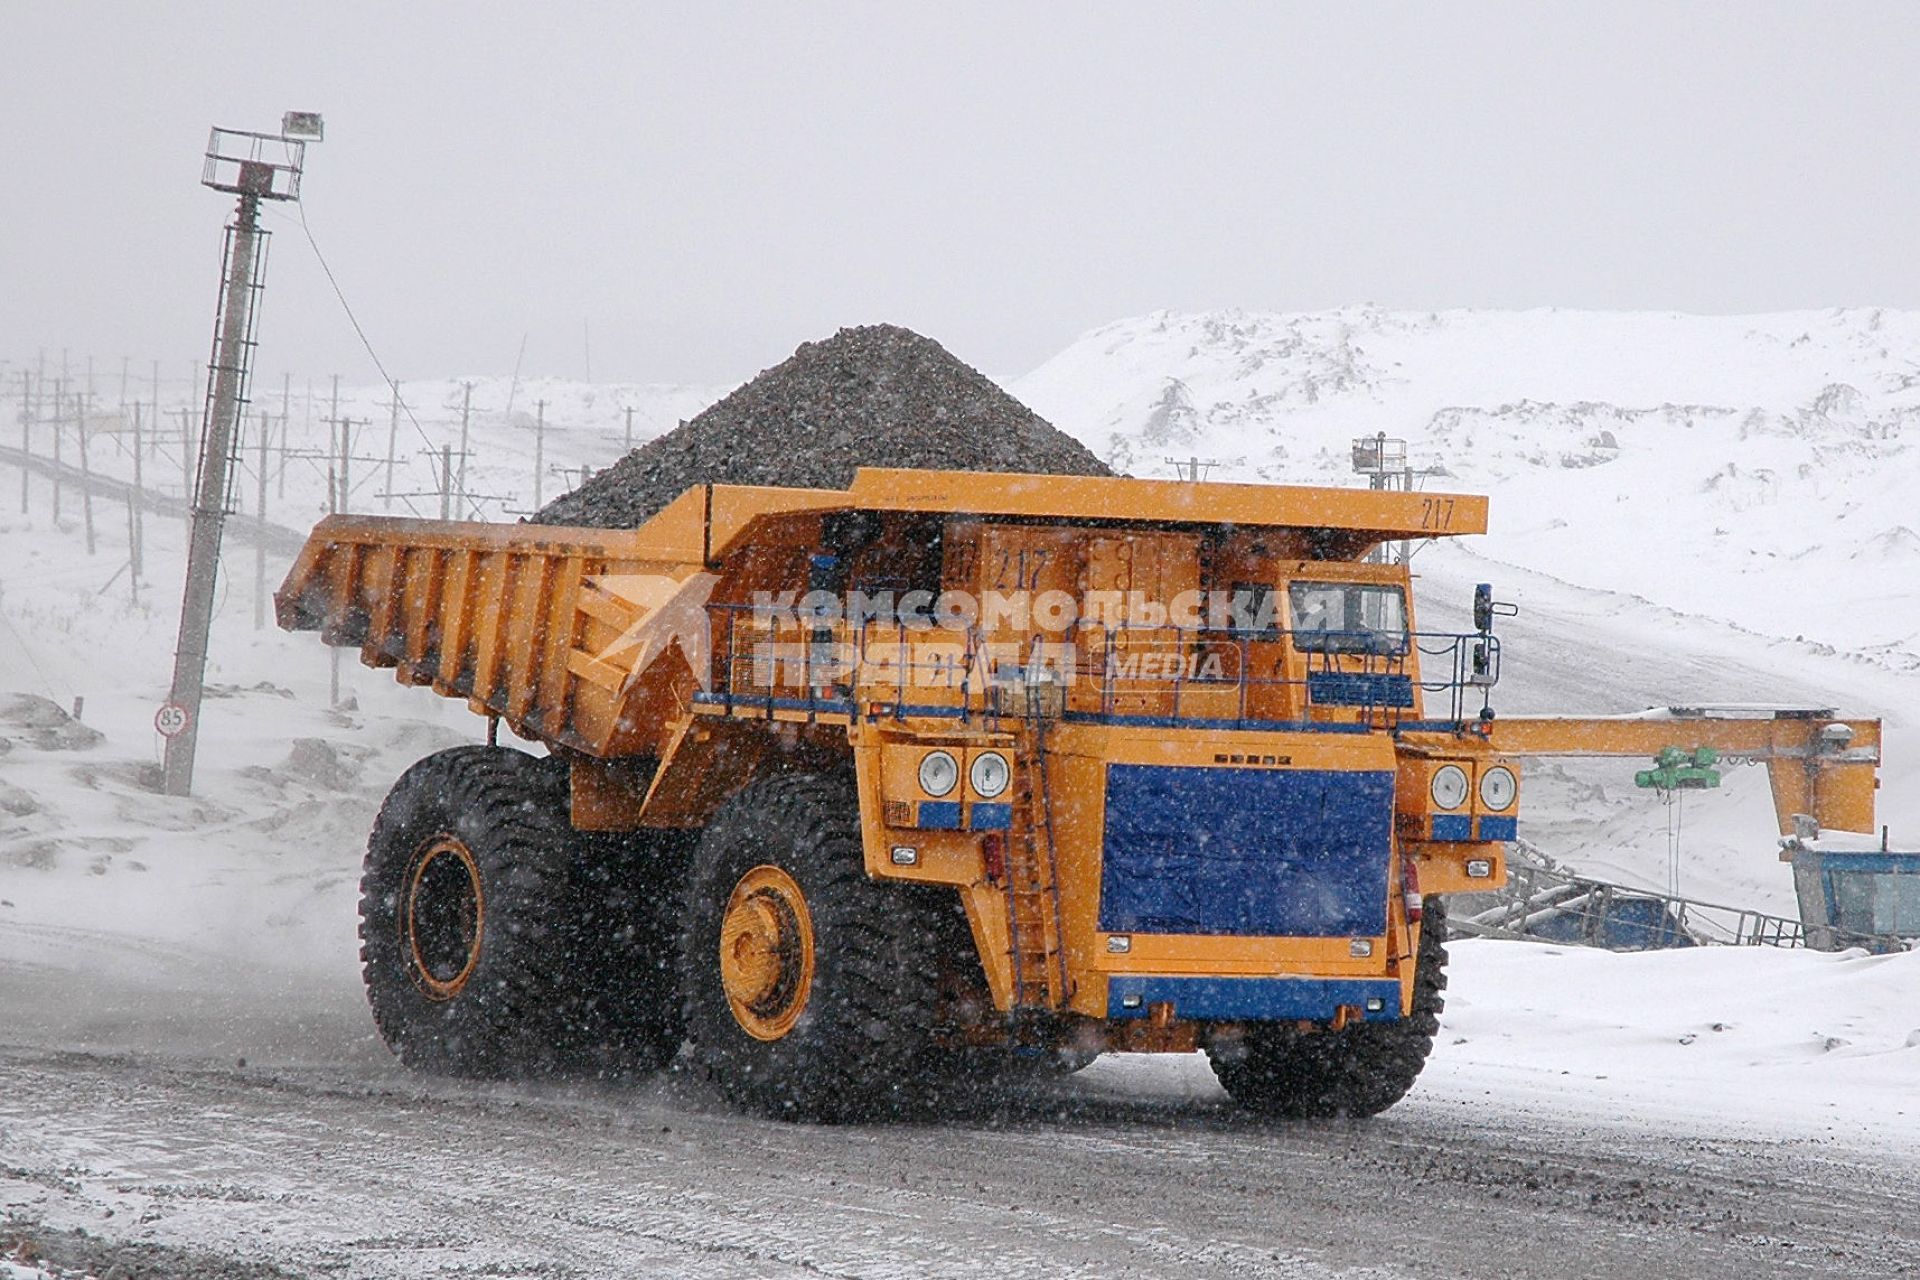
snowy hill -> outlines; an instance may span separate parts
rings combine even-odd
[[[1351,439],[1380,432],[1405,439],[1425,487],[1492,494],[1492,532],[1474,548],[1493,559],[1780,637],[1802,637],[1908,668],[1920,663],[1920,597],[1910,583],[1920,557],[1910,490],[1920,478],[1920,314],[1873,310],[1725,317],[1567,311],[1403,313],[1363,308],[1306,314],[1160,312],[1091,331],[1010,388],[1038,411],[1135,475],[1171,475],[1166,458],[1209,457],[1225,464],[1214,476],[1352,485]]]

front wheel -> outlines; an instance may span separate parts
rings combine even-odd
[[[1242,1039],[1206,1048],[1210,1063],[1221,1085],[1237,1102],[1252,1109],[1288,1118],[1367,1117],[1385,1110],[1405,1096],[1423,1068],[1439,1028],[1438,1016],[1444,1005],[1447,926],[1444,902],[1435,896],[1424,899],[1411,1014],[1395,1021],[1353,1023],[1338,1031],[1319,1029],[1303,1032],[1291,1024],[1253,1024]]]
[[[910,1104],[933,1036],[937,924],[919,890],[874,882],[864,873],[857,797],[850,779],[835,775],[782,775],[755,782],[727,804],[704,833],[694,859],[679,955],[686,1022],[694,1067],[737,1104],[778,1118],[837,1122],[902,1109]]]

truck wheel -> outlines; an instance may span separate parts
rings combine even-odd
[[[416,763],[400,777],[384,802],[370,837],[361,888],[361,956],[374,1021],[387,1045],[408,1067],[455,1074],[492,1076],[545,1072],[563,1068],[578,1045],[580,976],[571,964],[570,931],[579,931],[567,888],[576,837],[557,781],[566,775],[548,762],[507,748],[470,746],[441,751]]]
[[[1254,1024],[1240,1041],[1206,1049],[1216,1077],[1234,1100],[1252,1109],[1288,1118],[1363,1117],[1376,1114],[1395,1104],[1408,1092],[1424,1065],[1438,1030],[1446,978],[1446,912],[1441,898],[1425,898],[1411,1015],[1391,1022],[1354,1023],[1339,1031],[1300,1031],[1290,1024]]]
[[[857,797],[849,777],[787,774],[753,783],[724,807],[701,838],[690,879],[680,957],[687,1030],[695,1067],[735,1103],[779,1118],[834,1122],[906,1108],[917,1095],[918,1074],[931,1043],[935,1008],[935,957],[925,952],[938,927],[925,900],[907,888],[871,882],[864,869]]]

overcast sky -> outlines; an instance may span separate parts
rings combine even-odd
[[[323,111],[328,139],[309,151],[305,209],[314,233],[384,360],[398,378],[510,372],[524,335],[527,373],[582,377],[604,380],[724,381],[743,377],[841,325],[886,320],[919,328],[992,373],[1022,373],[1097,323],[1157,308],[1314,309],[1366,301],[1406,308],[1568,306],[1726,312],[1868,304],[1919,307],[1920,6],[1851,4],[986,5],[982,4],[762,5],[95,4],[0,0],[0,357],[5,378],[40,349],[184,365],[208,350],[225,198],[197,185],[208,125],[276,131],[283,109]],[[377,380],[288,208],[275,211],[259,370]]]

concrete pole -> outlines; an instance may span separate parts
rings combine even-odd
[[[143,568],[143,550],[144,496],[142,450],[141,446],[142,426],[141,406],[137,401],[132,405],[133,415],[133,529],[132,533],[131,570],[136,579]]]
[[[392,508],[395,478],[395,456],[397,444],[397,427],[401,406],[400,382],[393,382],[386,459],[385,482],[383,498],[384,509],[389,512]]]
[[[534,490],[533,509],[538,512],[542,505],[544,460],[544,411],[547,401],[541,400],[536,402],[536,454],[534,468]]]
[[[348,447],[346,442],[347,430],[340,417],[339,404],[340,375],[334,374],[331,379],[330,415],[329,420],[330,432],[338,432],[339,471],[338,478],[338,499],[332,504],[332,510],[344,514],[348,510],[346,462]]]
[[[256,631],[264,629],[266,601],[265,580],[265,538],[269,444],[271,432],[269,416],[263,409],[259,416],[260,430],[258,446],[256,501],[255,513],[260,535],[256,537],[254,588],[254,627]]]
[[[88,444],[88,404],[76,395],[75,402],[81,477],[81,495],[87,552],[90,557],[96,553],[96,544]]]
[[[445,521],[450,520],[453,480],[451,450],[446,446],[442,446],[441,459],[440,520]]]
[[[186,579],[170,700],[185,710],[185,725],[181,733],[167,739],[164,766],[164,792],[177,796],[191,793],[209,636],[213,611],[233,438],[240,424],[256,270],[262,262],[263,235],[258,226],[258,196],[241,195],[228,240],[228,257],[214,380],[197,488],[194,493]]]
[[[63,488],[61,481],[61,473],[63,469],[62,452],[62,407],[65,396],[65,378],[56,379],[53,400],[53,415],[51,423],[53,431],[53,449],[52,453],[54,464],[52,492],[52,514],[55,527],[60,520]]]
[[[22,405],[20,418],[21,434],[21,448],[23,459],[21,474],[21,511],[23,515],[29,512],[29,483],[30,469],[25,460],[30,456],[31,428],[34,401],[31,375],[22,370]]]
[[[634,408],[628,405],[624,410],[625,427],[624,432],[624,452],[630,453],[632,449],[632,431]]]
[[[463,397],[460,439],[458,454],[458,475],[455,489],[460,499],[457,510],[461,519],[466,519],[467,462],[470,428],[472,382],[463,382]]]

